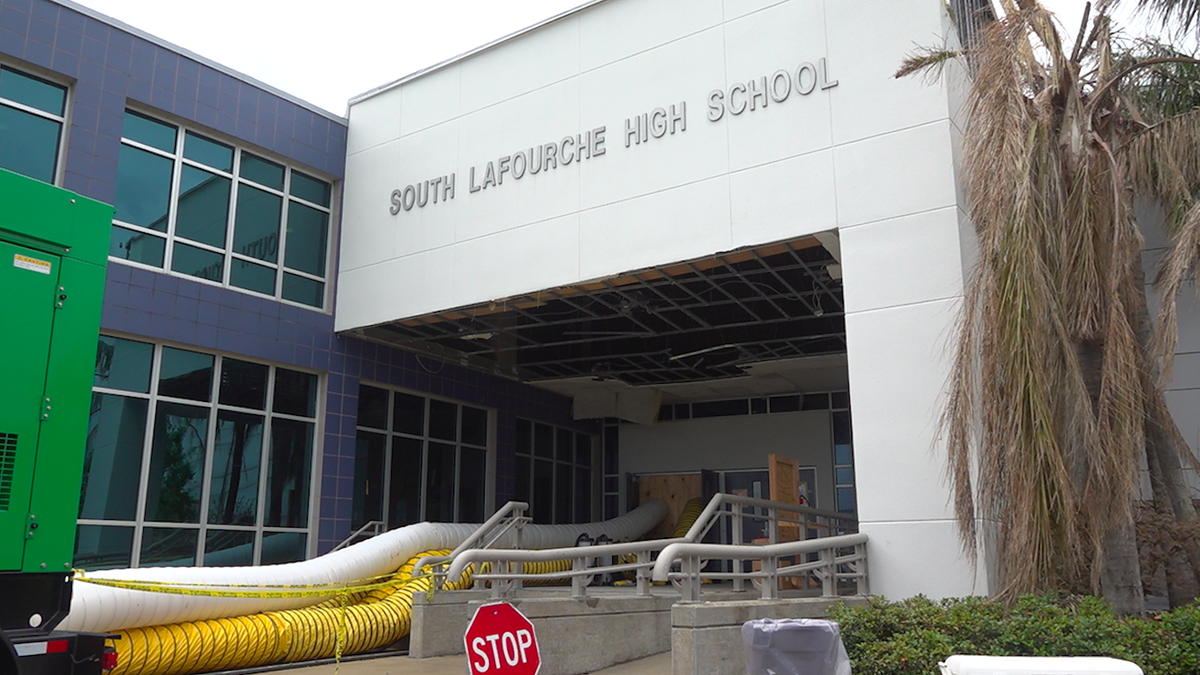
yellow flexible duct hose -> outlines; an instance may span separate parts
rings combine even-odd
[[[111,675],[179,675],[302,661],[360,653],[386,645],[410,632],[413,595],[430,591],[431,576],[412,577],[413,564],[423,556],[447,555],[449,550],[434,550],[421,553],[406,562],[386,585],[369,584],[369,589],[349,592],[307,608],[269,612],[239,617],[129,629],[115,632],[121,638],[111,643],[118,651],[118,666]],[[526,573],[540,573],[570,569],[570,560],[525,564]],[[471,587],[473,570],[469,569],[457,583],[446,583],[446,590],[457,590]]]
[[[685,537],[692,526],[703,511],[704,507],[704,502],[699,498],[695,498],[688,501],[685,505],[678,520],[672,536],[676,538]]]

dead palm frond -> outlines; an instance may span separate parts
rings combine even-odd
[[[947,401],[943,417],[956,515],[965,549],[974,557],[979,522],[995,524],[1002,599],[1023,593],[1086,586],[1098,591],[1107,549],[1119,532],[1129,531],[1140,460],[1146,453],[1146,424],[1162,397],[1146,389],[1156,369],[1144,334],[1145,296],[1140,265],[1142,241],[1132,210],[1134,188],[1149,183],[1171,189],[1177,209],[1192,204],[1200,184],[1200,133],[1180,140],[1182,118],[1153,125],[1140,115],[1135,86],[1164,75],[1146,72],[1152,65],[1175,70],[1196,63],[1176,54],[1156,53],[1149,59],[1115,57],[1107,2],[1086,13],[1079,34],[1067,51],[1051,15],[1035,0],[1004,0],[1005,16],[989,25],[969,52],[974,73],[963,140],[963,170],[980,251],[976,268],[967,281]],[[939,72],[951,55],[934,49],[910,57],[899,74]],[[1197,209],[1191,243],[1177,264],[1180,283],[1200,266],[1200,213]],[[1138,163],[1150,154],[1162,161]],[[1179,144],[1164,153],[1161,143]]]

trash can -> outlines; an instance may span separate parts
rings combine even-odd
[[[815,619],[784,619],[778,620],[762,619],[745,622],[742,629],[747,675],[851,675],[850,663],[840,636],[837,622]]]

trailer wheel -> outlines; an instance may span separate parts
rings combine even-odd
[[[0,675],[17,675],[18,671],[18,664],[16,652],[11,642],[4,631],[0,630]]]

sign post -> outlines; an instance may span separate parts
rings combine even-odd
[[[471,675],[536,675],[540,669],[541,660],[533,624],[510,603],[493,603],[479,607],[471,621],[464,636],[464,641]]]

